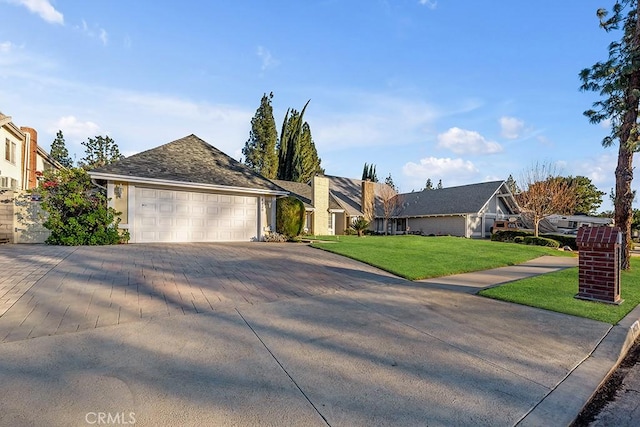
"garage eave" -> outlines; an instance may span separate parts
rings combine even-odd
[[[98,179],[110,181],[119,181],[137,184],[155,185],[181,188],[207,190],[229,193],[235,193],[267,195],[281,196],[285,196],[290,193],[283,191],[254,188],[239,187],[219,185],[200,183],[168,180],[119,175],[94,172],[88,172],[93,179]]]

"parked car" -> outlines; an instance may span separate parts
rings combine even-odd
[[[525,228],[522,224],[516,221],[502,220],[495,220],[490,230],[491,234],[501,231],[531,231]]]

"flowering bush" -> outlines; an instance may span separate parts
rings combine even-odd
[[[52,232],[45,243],[60,245],[95,245],[116,244],[130,239],[127,232],[121,235],[118,229],[119,219],[115,217],[121,213],[107,206],[107,199],[105,194],[92,183],[90,177],[86,171],[80,168],[72,168],[53,172],[45,172],[44,181],[37,190],[42,202],[41,206],[49,215],[43,225]]]
[[[265,242],[268,242],[283,243],[288,241],[288,237],[285,235],[275,232],[271,232],[273,233],[266,234],[264,238]]]

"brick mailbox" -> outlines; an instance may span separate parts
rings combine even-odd
[[[619,304],[623,302],[620,298],[620,271],[622,240],[622,233],[618,227],[599,226],[601,227],[581,227],[578,231],[576,242],[579,252],[579,291],[575,298],[598,301],[615,304]]]

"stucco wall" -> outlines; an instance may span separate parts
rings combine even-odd
[[[449,217],[437,217],[415,218],[408,218],[408,225],[413,233],[419,231],[424,235],[434,234],[435,235],[449,235],[465,237],[465,218],[461,216],[453,216]]]

